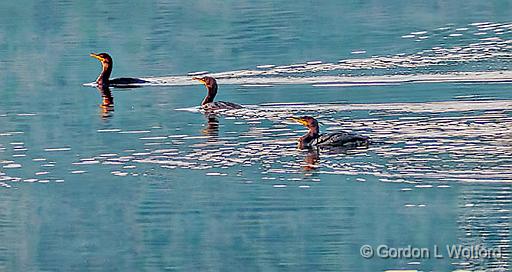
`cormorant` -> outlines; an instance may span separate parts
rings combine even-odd
[[[314,147],[352,147],[368,145],[369,143],[369,137],[359,135],[354,133],[341,131],[340,132],[320,134],[320,130],[319,128],[318,121],[314,118],[310,116],[305,116],[301,117],[292,117],[291,119],[303,125],[308,128],[308,132],[302,136],[298,139],[299,143],[298,148],[303,149]]]
[[[193,80],[198,80],[206,86],[208,92],[206,96],[203,100],[201,104],[201,108],[208,111],[211,110],[236,109],[244,108],[241,105],[229,102],[219,101],[213,101],[217,93],[218,87],[216,80],[212,77],[206,76],[204,77],[194,77]]]
[[[147,83],[147,81],[141,79],[135,78],[118,78],[110,79],[111,74],[113,66],[113,61],[110,55],[106,53],[101,53],[97,54],[95,53],[91,53],[90,56],[100,61],[102,65],[102,71],[96,81],[97,85],[105,86],[120,87],[133,87],[131,86],[126,86],[132,84],[136,84]]]

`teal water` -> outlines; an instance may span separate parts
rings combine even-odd
[[[201,1],[194,3],[157,1],[21,1],[0,2],[0,271],[382,271],[394,269],[428,271],[509,271],[511,267],[512,149],[512,96],[509,71],[512,46],[511,4],[507,1],[337,1],[280,3],[272,1]],[[318,154],[296,150],[296,138],[306,131],[286,118],[307,113],[320,119],[324,131],[347,129],[371,136],[375,143],[367,148]],[[502,248],[502,257],[468,259],[444,258],[362,258],[359,248],[367,244],[373,246],[432,248],[454,245]],[[89,52],[110,52],[115,62],[113,76],[150,77],[153,83],[142,88],[112,89],[114,108],[101,108],[101,94],[94,88],[82,85],[95,80],[100,68]],[[211,120],[195,109],[205,94],[204,88],[190,80],[192,74],[208,72],[220,79],[219,99],[244,104],[245,110],[226,112]]]

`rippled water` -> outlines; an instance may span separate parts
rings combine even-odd
[[[298,3],[200,1],[196,3],[147,1],[142,3],[108,1],[87,3],[59,1],[44,4],[29,0],[21,5],[4,1],[0,6],[0,176],[0,271],[97,271],[228,270],[381,271],[395,269],[429,271],[477,270],[509,271],[511,267],[512,96],[509,71],[512,49],[512,27],[509,2],[451,1],[447,3],[424,3],[416,1]],[[503,258],[477,259],[425,258],[363,258],[358,250],[365,244],[373,246],[443,248],[449,245],[480,246],[503,249]],[[289,116],[315,115],[324,132],[348,130],[372,137],[372,145],[353,149],[298,151],[296,140],[306,129],[289,121]],[[137,88],[98,90],[90,86],[100,66],[88,53],[110,51],[115,61],[113,76],[137,76],[150,81]],[[205,115],[197,107],[207,91],[191,77],[205,74],[216,76],[220,84],[218,99],[244,104],[244,108]]]

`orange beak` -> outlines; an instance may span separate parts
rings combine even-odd
[[[197,77],[193,77],[192,80],[196,80],[204,84],[205,84],[205,81],[201,78]]]
[[[100,61],[100,62],[104,62],[106,60],[97,54],[95,53],[90,53],[90,56]]]
[[[305,126],[307,125],[307,121],[303,120],[302,118],[292,117],[290,119],[301,124]]]

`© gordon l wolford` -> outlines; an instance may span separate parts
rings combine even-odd
[[[378,246],[365,245],[361,246],[360,251],[361,256],[367,259],[370,259],[376,257],[386,259],[428,259],[433,258],[442,259],[446,258],[455,259],[502,259],[504,250],[503,247],[498,247],[490,248],[483,245],[464,245],[454,244],[452,245],[444,245],[446,246],[435,245],[431,248],[425,247],[416,247],[409,245],[402,247],[393,247],[386,245],[376,245]]]

